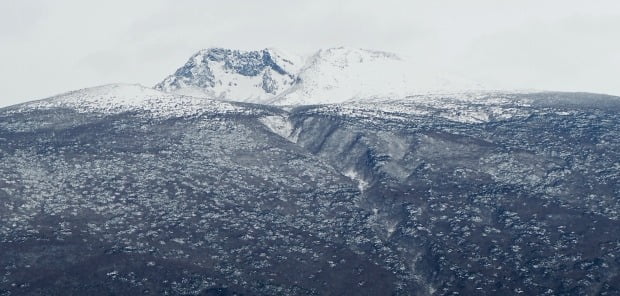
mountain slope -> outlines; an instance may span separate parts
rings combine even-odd
[[[242,112],[241,108],[236,105],[218,100],[207,99],[187,96],[175,95],[159,91],[136,84],[110,84],[101,86],[77,90],[66,93],[47,99],[20,105],[19,108],[32,109],[40,108],[45,109],[66,108],[86,113],[97,113],[112,114],[126,112],[146,112],[159,117],[173,117],[194,115],[214,110],[236,112]]]
[[[0,251],[0,269],[9,271],[12,265],[20,268],[0,277],[0,292],[15,294],[83,294],[96,295],[148,293],[182,295],[198,293],[289,294],[311,294],[321,290],[371,292],[376,294],[395,288],[396,276],[375,262],[378,256],[356,253],[347,246],[353,241],[365,242],[370,231],[358,219],[364,219],[364,211],[354,205],[358,193],[354,183],[319,159],[274,133],[259,121],[261,117],[281,116],[283,111],[268,107],[224,103],[209,100],[196,112],[172,112],[168,99],[173,96],[133,86],[114,85],[82,90],[46,100],[0,110]],[[85,108],[79,102],[123,102],[132,107],[113,110]],[[371,282],[376,277],[385,282],[371,287],[356,286],[359,281]],[[181,105],[173,108],[194,110],[191,105]],[[128,97],[118,96],[120,89],[129,91]],[[231,112],[229,106],[236,106],[236,112]]]
[[[165,93],[133,85],[109,85],[70,93],[0,110],[0,295],[70,294],[271,295],[369,294],[373,295],[526,294],[619,294],[620,275],[617,255],[620,251],[620,141],[620,98],[582,93],[487,94],[419,95],[396,100],[375,99],[337,104],[289,108],[218,101]]]

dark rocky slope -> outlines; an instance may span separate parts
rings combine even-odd
[[[426,101],[372,102],[287,109],[237,104],[237,112],[212,110],[185,116],[160,117],[146,111],[105,113],[64,108],[5,108],[0,113],[0,295],[105,295],[118,294],[219,295],[333,295],[518,294],[618,295],[620,291],[620,138],[620,103],[617,98],[585,94],[546,93],[504,96],[501,104],[481,99],[477,102],[441,98],[442,105]]]

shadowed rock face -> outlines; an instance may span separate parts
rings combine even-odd
[[[134,294],[205,295],[264,294],[406,295],[487,294],[541,294],[610,295],[619,294],[620,214],[620,104],[617,98],[583,94],[544,93],[524,95],[504,95],[501,100],[460,101],[442,97],[442,104],[419,100],[297,107],[291,110],[236,103],[238,112],[218,112],[217,108],[186,116],[157,117],[148,111],[113,113],[81,112],[68,108],[8,108],[0,111],[0,295],[78,294],[85,295]]]

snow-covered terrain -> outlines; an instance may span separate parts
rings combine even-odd
[[[236,50],[217,48],[212,48],[200,51],[191,57],[187,63],[173,74],[154,87],[159,90],[193,96],[215,98],[234,101],[263,102],[268,101],[292,85],[301,64],[300,58],[274,49],[266,49],[259,51],[252,51],[244,52]]]
[[[186,64],[155,87],[160,90],[194,96],[215,98],[225,100],[281,105],[303,105],[339,103],[351,100],[375,98],[400,98],[413,94],[485,89],[481,85],[455,75],[429,72],[417,66],[415,62],[404,59],[392,53],[343,47],[321,50],[306,58],[273,49],[247,52],[217,48],[203,50],[192,56]]]
[[[27,103],[13,107],[18,110],[64,108],[74,109],[79,112],[116,113],[146,111],[152,115],[160,117],[178,117],[196,115],[207,111],[230,112],[243,112],[243,108],[229,102],[218,100],[172,94],[135,84],[111,84],[68,92],[46,99]]]
[[[440,92],[449,92],[467,89],[480,89],[480,86],[460,78],[443,76],[437,73],[422,72],[412,61],[406,60],[392,53],[340,47],[322,50],[313,55],[299,73],[297,83],[269,102],[278,105],[301,105],[339,103],[351,100],[378,98],[400,98],[413,94]]]

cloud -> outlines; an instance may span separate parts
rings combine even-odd
[[[558,90],[601,92],[620,94],[620,86],[615,82],[620,75],[620,41],[617,37],[620,19],[615,17],[592,17],[575,15],[552,22],[537,22],[509,30],[495,33],[477,39],[468,50],[462,54],[461,58],[464,62],[459,66],[463,69],[470,69],[481,79],[488,80],[493,77],[504,87],[525,87]]]

